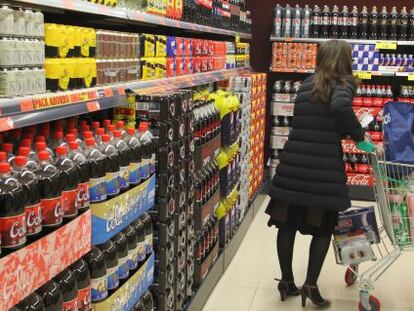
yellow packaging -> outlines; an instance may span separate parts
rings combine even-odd
[[[156,40],[154,35],[150,34],[142,34],[141,37],[141,56],[146,57],[154,57],[155,55],[155,48]]]
[[[57,48],[57,57],[66,57],[68,54],[71,46],[73,46],[73,42],[70,37],[69,29],[65,25],[61,25],[45,23],[44,29],[45,33],[45,37],[44,37],[46,49],[48,47]]]
[[[65,59],[53,58],[47,58],[44,64],[45,74],[47,79],[58,80],[58,87],[62,90],[67,90],[69,86],[70,79],[74,77],[75,66],[74,65],[73,59],[63,58]]]
[[[158,57],[153,59],[155,66],[155,78],[158,79],[162,79],[166,77],[166,58]]]
[[[146,57],[141,59],[142,71],[142,80],[151,80],[155,78],[155,67],[154,58],[148,57]]]
[[[146,11],[149,13],[162,16],[166,16],[167,10],[167,0],[148,0],[146,8]]]
[[[155,38],[156,45],[155,50],[155,56],[158,57],[165,57],[167,56],[166,43],[167,45],[166,39],[167,41],[166,36],[160,35],[156,35]]]

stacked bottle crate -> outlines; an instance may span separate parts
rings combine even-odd
[[[383,108],[386,102],[393,100],[393,93],[390,85],[369,85],[363,84],[358,89],[353,103],[356,116],[361,119],[368,115],[373,116],[372,121],[364,128],[371,136],[376,145],[382,145],[383,135],[382,131],[383,115]],[[370,174],[370,169],[367,156],[363,151],[358,149],[352,140],[346,139],[342,141],[343,154],[349,185],[366,186],[373,186],[373,180]]]
[[[295,98],[296,100],[296,95],[301,85],[301,81],[279,80],[274,83],[271,107],[272,121],[271,125],[270,146],[270,156],[267,164],[270,168],[270,177],[273,178],[276,168],[279,163],[279,155],[285,144],[288,139],[288,136],[290,132],[290,127],[293,116]]]

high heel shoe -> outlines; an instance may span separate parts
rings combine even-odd
[[[320,294],[319,290],[317,286],[304,285],[301,289],[302,304],[302,308],[306,306],[306,299],[309,298],[316,307],[320,308],[320,309],[329,307],[331,305],[331,301],[326,299],[323,299]]]
[[[288,296],[296,296],[300,295],[300,291],[296,286],[293,281],[285,281],[277,279],[274,280],[279,281],[278,288],[280,295],[281,301],[285,301],[286,300]]]

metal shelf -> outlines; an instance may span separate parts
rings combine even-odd
[[[155,80],[139,81],[65,92],[49,93],[17,98],[5,99],[0,100],[0,132],[69,117],[115,107],[126,103],[125,90],[129,90],[137,92],[141,90],[160,91],[179,89],[220,81],[249,71],[251,67],[239,67],[241,68],[226,69],[203,73],[168,78]]]
[[[313,43],[323,43],[327,41],[332,40],[332,38],[295,38],[277,37],[271,36],[271,41],[274,42],[292,42]],[[379,42],[384,42],[389,40],[373,40],[355,39],[340,39],[346,41],[352,44],[376,44]],[[395,42],[400,46],[414,46],[414,41],[400,41],[390,40],[389,41],[394,42]]]
[[[365,73],[370,75],[373,77],[407,77],[414,76],[414,72],[402,72],[380,71],[364,71],[354,70],[354,73],[364,74]],[[315,72],[315,70],[293,69],[288,68],[280,69],[276,68],[276,69],[271,67],[269,71],[276,73],[296,73],[307,74],[311,74]],[[360,78],[365,80],[365,78],[361,77]]]
[[[251,39],[253,35],[246,33],[241,33],[234,31],[222,29],[206,26],[175,20],[160,16],[149,14],[144,12],[127,10],[126,8],[111,7],[80,0],[18,0],[13,2],[23,3],[31,6],[35,5],[41,7],[46,7],[56,9],[73,11],[90,14],[104,16],[121,19],[123,20],[153,25],[157,25],[186,30],[194,32],[211,33],[218,35],[224,35],[243,38],[241,39]]]

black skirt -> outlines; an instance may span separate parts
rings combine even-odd
[[[272,199],[269,204],[265,212],[270,216],[268,223],[269,226],[275,226],[278,228],[288,228],[292,230],[296,230],[305,235],[320,236],[318,237],[330,236],[333,234],[338,222],[338,212],[332,210],[320,208],[313,208],[302,206],[292,205]]]

